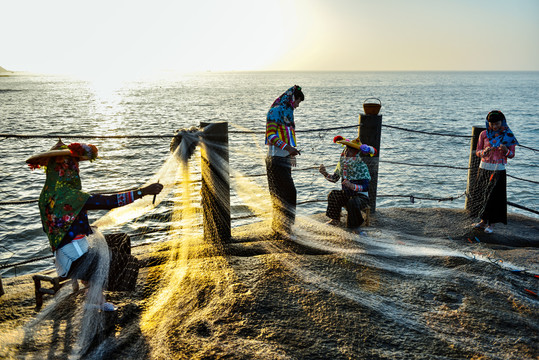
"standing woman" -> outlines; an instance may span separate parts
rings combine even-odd
[[[291,167],[296,165],[296,156],[300,154],[296,147],[294,111],[305,98],[300,86],[294,85],[273,102],[267,114],[265,142],[268,146],[268,154],[266,160],[268,183],[273,205],[273,216],[272,227],[273,231],[286,237],[291,237],[291,228],[295,221],[296,199],[296,190],[291,173]]]
[[[518,143],[514,135],[507,125],[504,114],[501,111],[496,110],[489,112],[486,118],[486,125],[487,129],[480,134],[476,151],[476,155],[481,158],[477,178],[480,182],[477,187],[482,187],[483,198],[482,203],[483,207],[479,214],[481,221],[473,226],[475,228],[484,229],[485,233],[492,233],[494,224],[499,222],[507,224],[506,170],[507,159],[515,157],[515,147]]]

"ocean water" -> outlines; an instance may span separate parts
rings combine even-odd
[[[128,189],[145,183],[163,164],[169,155],[170,136],[178,129],[197,126],[202,122],[229,122],[230,168],[244,175],[264,175],[264,141],[265,115],[273,100],[295,83],[302,86],[306,99],[295,112],[298,146],[302,151],[294,177],[298,193],[298,213],[311,214],[324,211],[326,206],[322,200],[335,185],[324,180],[315,168],[322,162],[331,170],[335,165],[341,149],[331,142],[334,136],[357,137],[357,129],[323,130],[328,128],[356,125],[365,99],[374,96],[382,101],[383,125],[458,136],[439,136],[382,127],[377,207],[435,207],[464,208],[464,196],[453,201],[417,200],[412,204],[408,196],[435,198],[458,197],[466,191],[467,170],[440,167],[412,166],[406,164],[429,164],[468,167],[470,140],[472,126],[484,126],[485,115],[492,109],[502,110],[521,145],[539,149],[539,102],[539,72],[244,72],[188,74],[165,74],[155,78],[133,81],[114,79],[87,80],[64,77],[35,75],[0,77],[0,134],[91,136],[163,135],[162,138],[142,139],[124,138],[64,139],[64,142],[88,142],[96,145],[101,153],[98,162],[81,164],[82,187],[88,191]],[[38,199],[44,180],[44,172],[28,170],[25,159],[52,146],[56,139],[0,137],[0,179],[2,202]],[[41,227],[37,203],[14,205],[0,205],[0,264],[8,264],[51,254]],[[534,181],[538,179],[538,151],[517,147],[516,156],[509,163],[506,174]],[[508,200],[534,210],[539,210],[537,184],[508,177]],[[0,271],[6,276],[50,268],[49,260]],[[243,214],[242,200],[232,195],[233,216]],[[509,211],[537,218],[533,213],[509,206]],[[253,177],[260,187],[266,187],[265,176]],[[233,227],[246,222],[233,220]],[[148,240],[140,237],[135,243]]]

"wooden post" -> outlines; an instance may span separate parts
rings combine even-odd
[[[358,133],[361,143],[376,147],[377,153],[374,157],[362,155],[362,160],[367,164],[371,177],[371,181],[369,185],[369,201],[370,211],[374,213],[376,210],[376,199],[378,178],[379,158],[381,150],[380,148],[381,138],[382,115],[372,115],[360,114],[360,126],[358,130]]]
[[[223,244],[230,243],[231,237],[230,187],[229,164],[228,135],[228,122],[210,123],[201,122],[200,127],[203,128],[203,137],[204,141],[201,142],[201,163],[202,183],[201,190],[203,214],[203,219],[204,239],[215,244]]]
[[[472,137],[470,145],[469,164],[465,204],[465,209],[469,212],[470,216],[475,217],[479,215],[478,211],[480,207],[475,203],[482,200],[478,198],[478,191],[476,178],[480,162],[480,158],[475,154],[480,133],[487,128],[479,126],[480,127],[472,126]]]
[[[2,283],[2,277],[0,273],[0,296],[4,295],[5,294]]]

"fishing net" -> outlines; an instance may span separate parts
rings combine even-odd
[[[270,237],[272,208],[264,166],[265,151],[260,144],[259,134],[248,133],[229,139],[231,152],[227,153],[222,143],[206,136],[201,129],[187,129],[172,141],[171,153],[147,183],[161,182],[165,189],[154,199],[150,196],[109,212],[93,224],[104,233],[126,233],[139,244],[151,243],[146,255],[149,260],[141,286],[144,294],[136,318],[128,319],[129,305],[119,311],[124,317],[113,319],[114,329],[96,342],[92,341],[108,321],[101,311],[87,324],[80,302],[68,308],[56,305],[74,300],[69,289],[62,289],[55,299],[26,330],[27,353],[36,352],[41,344],[54,342],[70,329],[74,338],[64,341],[64,347],[50,350],[51,357],[58,352],[91,358],[122,357],[131,348],[141,347],[140,358],[250,358],[314,358],[322,354],[331,358],[356,357],[365,344],[361,342],[362,328],[386,340],[396,335],[411,345],[397,356],[411,355],[424,344],[433,344],[437,354],[464,355],[453,350],[453,344],[489,355],[513,346],[510,339],[522,335],[526,346],[531,342],[515,328],[532,334],[536,327],[524,316],[511,318],[519,326],[510,326],[507,336],[498,336],[494,348],[490,337],[469,340],[462,328],[464,322],[469,332],[488,327],[490,321],[500,321],[498,309],[505,305],[515,283],[529,287],[530,279],[503,280],[500,271],[486,260],[479,266],[476,261],[486,255],[470,253],[457,247],[438,226],[426,226],[427,231],[440,230],[435,234],[406,234],[400,227],[417,225],[404,219],[401,223],[368,230],[367,236],[359,236],[341,227],[328,226],[324,214],[313,215],[298,205],[293,232],[298,238],[291,242]],[[302,163],[300,169],[313,168],[304,175],[293,174],[299,194],[325,199],[327,189],[318,185],[324,182],[314,163]],[[538,308],[530,299],[511,294],[523,314],[532,313]],[[319,144],[331,141],[331,135],[309,134],[304,142],[319,152]],[[53,334],[36,335],[44,321],[54,322],[58,330]],[[316,161],[331,163],[341,154],[339,148],[327,156],[321,152]],[[498,178],[480,175],[479,188],[488,190]],[[383,354],[374,350],[360,354],[366,358],[387,357],[396,347]],[[222,210],[228,203],[230,208],[231,226]],[[334,343],[334,338],[345,339],[334,348],[323,345]],[[489,282],[487,276],[498,277],[499,281]],[[53,309],[66,312],[61,318]],[[233,241],[223,243],[215,239],[229,239]],[[474,196],[480,199],[486,195],[478,193]],[[485,316],[473,318],[478,311]],[[484,205],[476,205],[478,213]]]
[[[469,163],[468,186],[465,207],[472,218],[488,220],[493,223],[498,222],[506,223],[507,213],[506,180],[506,173],[504,165],[499,164],[490,170],[480,168],[481,158],[475,155],[475,140],[472,140],[471,149],[472,154]]]

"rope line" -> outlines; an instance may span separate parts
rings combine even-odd
[[[176,134],[141,135],[66,135],[18,134],[13,134],[1,133],[0,136],[4,140],[10,138],[28,139],[35,138],[55,138],[53,139],[62,138],[99,139],[118,139],[123,138],[144,139],[167,138],[174,138]],[[424,131],[420,130],[409,129],[392,125],[383,124],[380,126],[384,127],[429,135],[456,137],[465,138],[471,138],[471,135],[450,134]],[[323,132],[324,131],[354,128],[362,126],[358,124],[356,125],[323,128],[302,130],[296,130],[295,133]],[[236,134],[265,134],[265,131],[230,130],[229,133]],[[539,150],[531,147],[519,144],[520,147],[534,151],[539,152]]]
[[[177,134],[143,135],[56,135],[24,134],[0,134],[1,141],[11,138],[20,139],[33,139],[37,138],[52,139],[56,139],[59,137],[69,139],[120,139],[124,138],[139,139],[149,139],[174,138]],[[412,195],[396,194],[380,194],[376,197],[394,197],[409,198],[412,204],[416,200],[453,201],[467,195],[465,191],[463,194],[457,196],[439,198],[431,197],[421,197]],[[472,135],[465,135],[438,133],[411,129],[390,125],[382,124],[382,127],[429,135],[457,137],[470,139]],[[469,170],[469,167],[464,167],[430,164],[416,164],[385,160],[378,160],[381,162],[411,166],[418,166]],[[19,266],[34,262],[53,258],[53,254],[45,256],[38,257],[10,264],[4,264],[0,265],[0,269],[5,269]],[[300,130],[296,130],[297,133],[322,132],[334,130],[356,128],[361,126],[361,124],[356,125]],[[24,204],[37,203],[39,200],[14,200],[16,201],[0,202],[0,205],[19,205]],[[507,201],[507,205],[531,212],[539,215],[539,211],[531,209],[521,205]],[[265,134],[265,131],[252,131],[232,130],[228,133],[237,134]],[[296,203],[301,205],[318,202],[327,202],[327,199],[312,199]],[[536,184],[539,184],[539,182],[521,178],[507,174],[511,178]],[[121,191],[100,191],[93,194],[113,194]],[[231,220],[238,220],[255,217],[257,215],[248,215],[235,218]],[[294,169],[294,171],[301,171],[317,169],[319,167],[310,167],[301,169]],[[537,152],[538,149],[518,144],[520,147]],[[263,174],[248,175],[247,177],[257,177],[266,176],[265,172]],[[148,245],[153,243],[143,243],[132,247]],[[130,191],[137,188],[133,188],[122,192]]]
[[[469,135],[465,135],[447,134],[441,133],[429,132],[425,131],[408,129],[400,127],[389,125],[382,124],[382,127],[386,127],[405,131],[412,132],[420,133],[430,135],[446,136],[455,137],[470,138],[473,136]]]
[[[141,135],[46,135],[38,134],[34,135],[30,134],[13,134],[1,133],[0,137],[3,141],[9,138],[29,139],[36,138],[42,138],[47,139],[51,138],[55,139],[59,138],[88,139],[120,139],[124,138],[143,139],[170,138],[176,137],[176,134]],[[465,138],[471,138],[471,135],[449,134],[410,129],[408,129],[392,125],[383,124],[380,126],[384,127],[429,135],[456,137]],[[357,125],[343,126],[326,128],[322,128],[301,130],[296,130],[295,133],[323,132],[324,131],[354,128],[362,126],[358,123]],[[236,134],[265,134],[265,131],[230,130],[229,133]],[[539,150],[525,145],[519,144],[520,147],[526,149],[539,152]]]
[[[521,178],[507,174],[505,174],[509,177],[519,180],[528,182],[536,184],[539,184],[539,182],[531,180]]]
[[[92,139],[109,139],[132,138],[136,139],[153,138],[174,138],[177,134],[139,135],[65,135],[57,134],[59,135],[21,134],[0,134],[0,137],[5,138],[18,138],[22,139],[41,138],[49,139],[50,138],[69,138]],[[361,126],[361,124],[335,127],[300,130],[294,131],[297,133],[320,132],[325,131],[341,129],[356,128]],[[253,131],[231,130],[227,133],[240,134],[265,134],[265,131]]]
[[[534,151],[539,152],[539,149],[537,149],[526,146],[519,144],[520,147]]]
[[[55,139],[62,138],[99,139],[109,139],[132,138],[138,139],[147,138],[174,138],[176,134],[164,135],[41,135],[19,134],[0,134],[0,137],[9,138],[31,139],[32,138],[44,138],[46,139],[51,138]]]
[[[465,170],[469,170],[471,168],[465,167],[459,167],[442,165],[428,164],[414,164],[398,162],[391,161],[385,160],[386,161],[380,160],[380,162],[387,162],[387,163],[404,165],[413,166],[435,167],[457,169]],[[0,202],[0,206],[5,205],[20,205],[25,204],[36,203],[40,200],[35,199],[33,200],[16,200],[12,201]],[[112,191],[100,191],[94,192],[91,194],[113,194],[131,191],[138,189],[137,187],[124,190]],[[536,184],[539,184],[539,182],[527,179],[522,178],[507,174],[507,176],[517,180],[524,181]],[[305,168],[299,169],[294,169],[294,171],[304,171],[309,170],[318,169],[318,167],[309,167]],[[259,174],[247,175],[244,177],[261,177],[266,176],[266,173],[261,173]],[[377,195],[378,198],[383,196],[388,197],[392,196],[403,197],[408,197],[411,195]],[[423,198],[428,200],[434,200],[435,198]],[[416,199],[424,199],[417,197],[413,197]]]
[[[468,170],[471,168],[467,167],[459,167],[446,165],[426,164],[420,164],[406,163],[393,161],[385,160],[380,160],[380,162],[384,162],[394,164],[406,165],[411,166],[418,166],[431,167],[446,168],[457,169]]]
[[[507,204],[514,207],[524,210],[526,210],[533,213],[538,214],[539,214],[539,211],[531,209],[515,203],[507,201]]]
[[[341,126],[337,127],[325,128],[312,129],[302,130],[295,130],[296,133],[320,132],[332,130],[345,129],[352,128],[356,128],[361,126],[361,124],[356,124],[358,125]],[[247,133],[248,134],[266,134],[265,130],[263,131],[258,131],[236,130],[232,130],[228,132],[230,133],[243,134]]]
[[[389,194],[377,194],[377,197],[396,197],[409,198],[410,202],[414,203],[414,200],[434,200],[439,202],[444,201],[453,201],[467,195],[465,191],[463,194],[457,196],[451,197],[440,198],[426,197],[417,197],[413,195]],[[4,264],[0,265],[0,270],[15,267],[22,265],[47,259],[53,258],[53,254],[41,257],[33,258],[23,261],[11,264]],[[527,208],[521,205],[508,201],[507,204],[511,206],[537,214],[539,214],[539,211]],[[322,202],[327,202],[327,199],[312,199],[296,203],[296,205],[302,205],[311,203]],[[231,219],[232,221],[246,219],[255,217],[258,215],[248,215],[236,217]],[[154,242],[149,242],[140,244],[132,245],[132,248],[136,247],[150,245]],[[137,234],[133,234],[132,236],[139,235]]]
[[[53,257],[52,253],[51,255],[44,256],[36,258],[33,258],[16,263],[10,264],[4,264],[0,265],[0,269],[4,269],[8,268],[15,267],[29,263],[34,262],[35,262],[51,258]]]

